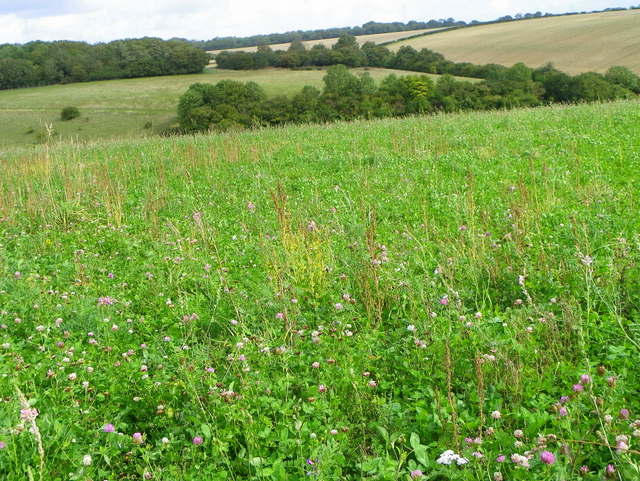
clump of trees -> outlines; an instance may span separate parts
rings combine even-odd
[[[47,42],[37,41],[21,45],[5,44],[0,46],[0,89],[6,89],[63,83],[176,74],[199,73],[209,62],[209,55],[186,42],[177,40],[166,41],[155,38],[144,38],[117,41],[92,45],[84,42],[64,41]]]
[[[280,96],[268,98],[262,88],[254,82],[245,83],[227,80],[212,84],[193,84],[179,100],[178,117],[181,132],[223,131],[232,128],[240,128],[281,125],[289,123],[330,122],[339,120],[368,119],[431,113],[528,107],[560,102],[603,101],[631,97],[640,92],[640,77],[624,67],[613,67],[604,75],[592,72],[570,77],[549,65],[534,70],[520,63],[508,68],[504,67],[489,70],[486,79],[480,82],[461,81],[450,75],[443,75],[435,81],[427,75],[388,76],[377,86],[368,72],[356,77],[344,64],[329,67],[323,81],[323,90],[308,86],[292,97]]]

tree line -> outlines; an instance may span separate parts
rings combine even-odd
[[[11,44],[0,45],[0,89],[6,89],[63,83],[178,74],[199,73],[210,61],[208,54],[184,41],[174,40],[166,41],[156,38],[143,38],[113,41],[109,43],[89,44],[84,42],[66,41],[58,41],[50,42],[36,41],[21,45]]]
[[[558,71],[550,65],[534,70],[521,63],[508,68],[497,69],[486,79],[480,82],[460,81],[449,75],[443,75],[435,81],[427,75],[387,76],[378,87],[368,72],[356,77],[344,64],[329,67],[323,80],[324,86],[322,90],[307,85],[293,97],[279,96],[268,98],[262,88],[254,82],[243,82],[224,80],[214,84],[195,83],[181,96],[178,106],[179,127],[175,133],[188,133],[212,130],[223,131],[230,129],[312,122],[330,122],[340,120],[369,119],[441,112],[499,109],[536,106],[554,102],[600,101],[632,97],[640,93],[640,78],[625,67],[612,67],[605,76],[597,73],[585,73],[573,77]]]
[[[181,39],[189,42],[193,45],[204,50],[219,50],[250,47],[273,44],[288,43],[296,41],[309,41],[336,38],[346,34],[355,36],[364,35],[448,27],[460,27],[514,21],[525,19],[604,12],[609,11],[626,10],[625,6],[601,10],[568,12],[557,14],[537,12],[502,16],[497,19],[483,22],[476,20],[468,22],[451,18],[425,21],[393,22],[367,22],[361,26],[347,27],[340,27],[301,31],[303,30],[256,35],[245,37],[217,37],[207,40],[191,40]],[[640,9],[640,5],[628,7],[630,9]]]

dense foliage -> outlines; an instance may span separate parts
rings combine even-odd
[[[81,145],[75,143],[3,153],[0,180],[0,477],[1,481],[637,481],[640,477],[640,190],[640,113],[637,102],[626,102],[294,127],[228,134]]]
[[[183,41],[174,40],[166,41],[155,38],[144,38],[140,39],[121,40],[93,45],[83,42],[64,41],[46,42],[38,41],[20,45],[5,44],[0,46],[0,89],[6,89],[63,83],[176,74],[199,73],[208,64],[209,58],[207,54]]]
[[[359,77],[354,75],[343,65],[328,67],[322,91],[308,86],[292,97],[280,96],[268,99],[261,87],[253,82],[245,83],[227,80],[214,84],[193,84],[180,99],[178,109],[180,129],[185,132],[205,131],[210,129],[223,130],[230,128],[275,125],[305,122],[324,122],[362,118],[380,118],[415,114],[469,110],[485,110],[535,106],[557,102],[603,101],[631,97],[640,92],[640,78],[625,67],[613,67],[606,74],[586,73],[572,77],[547,66],[534,70],[520,63],[511,67],[487,66],[487,79],[479,82],[460,81],[449,75],[442,76],[435,82],[427,75],[387,76],[378,87],[367,73]],[[425,49],[417,58],[426,58],[432,54]],[[403,64],[416,67],[413,63]]]

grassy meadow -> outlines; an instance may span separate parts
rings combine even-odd
[[[127,138],[153,135],[170,124],[175,117],[178,100],[191,84],[198,82],[213,83],[225,79],[257,82],[270,95],[293,95],[307,85],[322,88],[325,69],[300,70],[278,69],[267,69],[252,71],[241,71],[209,69],[202,74],[128,79],[58,85],[0,91],[0,149],[39,144],[47,138],[46,125],[51,123],[59,139],[74,139],[80,141],[90,141],[98,139]],[[376,68],[359,68],[352,71],[357,74],[368,72],[377,82],[389,74],[407,75],[413,72]],[[69,105],[80,108],[81,116],[71,121],[60,121],[60,111]]]
[[[384,44],[401,40],[418,35],[424,34],[428,32],[434,32],[442,28],[432,28],[430,29],[423,29],[376,34],[360,35],[356,36],[357,43],[361,45],[368,42],[372,42],[378,44]],[[330,47],[334,45],[339,39],[337,36],[336,38],[302,41],[306,48],[310,48],[318,44]],[[212,50],[208,53],[217,54],[223,51],[227,51],[231,52],[238,51],[254,52],[257,51],[257,46],[252,47],[243,47],[219,50]],[[287,50],[291,43],[269,44],[273,50]]]
[[[640,74],[640,38],[637,33],[640,22],[640,10],[628,10],[588,14],[552,17],[493,24],[458,29],[389,44],[389,49],[396,50],[405,45],[409,45],[417,49],[427,48],[443,54],[448,60],[481,64],[495,63],[510,66],[518,62],[523,62],[533,68],[552,62],[556,68],[570,74],[577,74],[588,71],[605,72],[610,66],[622,65]]]
[[[269,129],[220,135],[45,146],[2,153],[0,166],[0,478],[4,480],[440,480],[636,480],[640,478],[640,220],[637,209],[640,198],[640,110],[638,102],[613,103]]]

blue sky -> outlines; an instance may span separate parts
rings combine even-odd
[[[394,0],[161,0],[142,2],[134,0],[0,0],[0,43],[21,43],[36,39],[45,40],[71,39],[93,42],[147,36],[203,39],[231,35],[240,36],[300,29],[309,29],[359,25],[368,21],[395,21],[424,20],[453,17],[467,21],[493,19],[504,15],[539,11],[557,13],[571,11],[593,10],[638,4],[640,0],[586,0],[580,1],[538,0]]]

